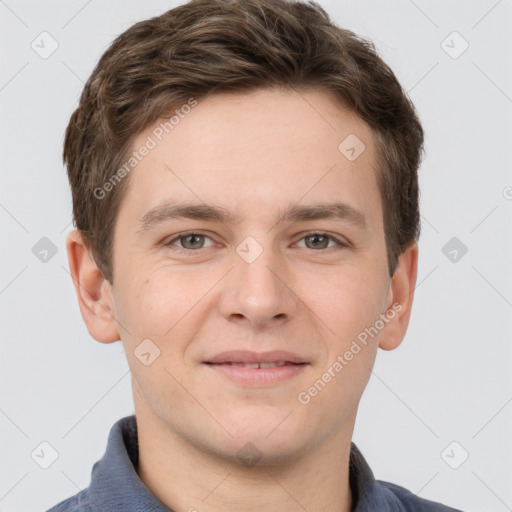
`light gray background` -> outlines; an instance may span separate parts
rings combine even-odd
[[[371,39],[412,97],[425,129],[427,157],[421,168],[422,229],[418,281],[410,326],[403,344],[393,352],[380,351],[371,381],[362,400],[354,437],[378,478],[401,484],[415,493],[469,511],[512,511],[512,399],[511,354],[512,313],[511,230],[512,210],[511,139],[512,133],[511,0],[445,1],[396,0],[392,2],[324,0],[320,2],[339,24]],[[116,420],[133,412],[130,379],[121,342],[105,346],[92,340],[83,324],[69,273],[64,241],[71,226],[71,197],[61,158],[63,133],[91,69],[114,37],[135,22],[170,9],[177,3],[163,0],[68,1],[0,0],[0,33],[2,52],[0,71],[0,133],[2,185],[0,191],[1,255],[0,298],[2,334],[0,396],[0,511],[42,511],[88,485],[92,466],[103,454],[109,430]],[[45,440],[58,451],[58,459],[47,469],[42,469],[30,455]],[[30,47],[43,30],[49,32],[60,47],[45,60]],[[455,235],[468,247],[468,253],[454,263],[443,254],[442,247]],[[57,253],[44,264],[32,252],[32,247],[44,236],[57,246]],[[453,440],[459,444],[448,452],[452,464],[459,462],[464,449],[470,456],[458,469],[452,469],[440,455]],[[452,58],[463,46],[452,31],[457,31],[470,45],[458,58]]]

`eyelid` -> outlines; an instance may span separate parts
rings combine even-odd
[[[199,252],[200,249],[187,249],[183,247],[175,246],[172,243],[191,235],[200,235],[213,240],[211,236],[199,230],[191,230],[184,232],[178,233],[171,238],[163,242],[163,246],[173,246],[180,250],[184,252]]]
[[[335,235],[325,231],[317,230],[312,230],[304,233],[300,233],[300,240],[301,240],[309,236],[318,235],[327,237],[337,243],[341,247],[350,247],[353,245],[344,237],[340,237],[339,235]],[[334,247],[328,248],[328,249],[332,249]],[[323,249],[323,251],[327,250],[327,249]],[[321,252],[320,250],[315,252]]]
[[[213,240],[212,237],[200,230],[192,230],[184,232],[178,233],[167,241],[164,241],[163,246],[171,246],[178,250],[178,252],[193,253],[199,253],[201,249],[205,249],[207,248],[192,249],[176,246],[173,243],[181,239],[191,235],[200,235]],[[352,247],[352,244],[346,238],[331,234],[329,232],[318,230],[311,230],[303,233],[299,233],[299,241],[310,236],[317,235],[324,236],[335,242],[340,247]],[[323,252],[335,248],[333,247],[317,250],[309,249],[314,252]]]

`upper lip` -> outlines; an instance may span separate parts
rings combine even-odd
[[[257,352],[241,350],[236,351],[227,351],[220,353],[204,362],[217,364],[226,363],[272,363],[277,362],[308,363],[305,359],[298,355],[287,351],[279,350],[263,352]]]

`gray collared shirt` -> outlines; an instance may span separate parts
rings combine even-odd
[[[94,464],[89,487],[49,509],[47,512],[169,512],[171,510],[156,498],[138,476],[136,469],[138,465],[138,444],[136,418],[132,415],[118,420],[111,429],[105,454],[102,458]],[[353,501],[353,512],[462,512],[452,508],[420,498],[400,486],[375,479],[371,470],[356,445],[352,442],[351,449],[349,471],[349,478]]]

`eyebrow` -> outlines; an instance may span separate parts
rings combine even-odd
[[[219,206],[190,203],[176,203],[167,200],[159,204],[144,214],[137,223],[136,233],[140,233],[148,231],[160,224],[170,220],[183,219],[189,219],[203,221],[215,221],[230,225],[238,224],[241,219],[235,212]],[[363,212],[345,203],[336,202],[311,205],[304,205],[292,204],[285,208],[280,210],[274,220],[276,225],[285,222],[295,222],[328,219],[336,219],[341,220],[367,231],[369,227],[368,220]]]

